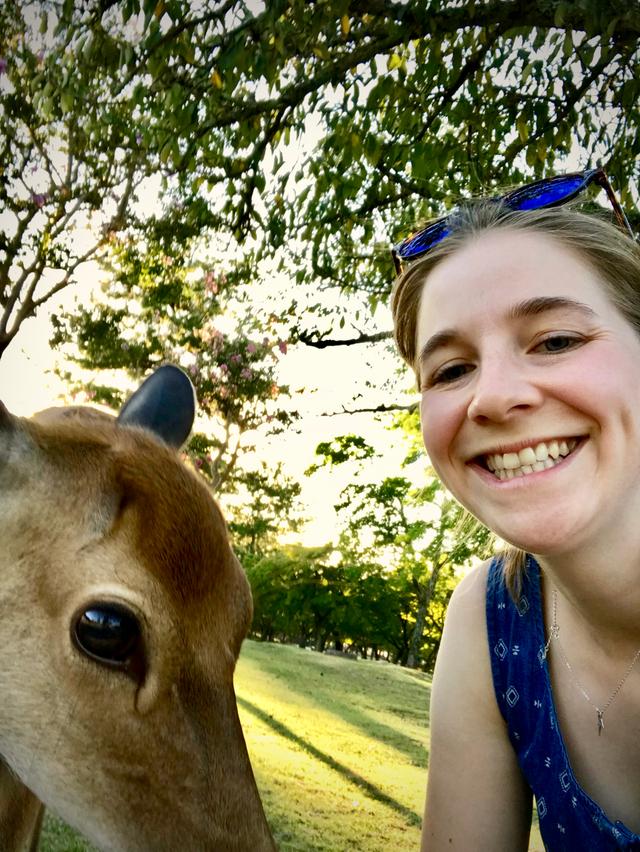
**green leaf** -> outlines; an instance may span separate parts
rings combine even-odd
[[[566,13],[568,9],[568,4],[562,1],[557,4],[555,9],[554,16],[554,23],[556,27],[562,28],[564,23]]]
[[[563,46],[563,52],[565,59],[567,59],[573,56],[575,51],[573,40],[571,32],[567,32],[564,39]]]
[[[521,113],[517,118],[516,125],[521,143],[525,143],[529,137],[529,128],[526,119]]]
[[[69,90],[66,90],[61,93],[61,106],[64,113],[67,113],[73,110],[73,108],[75,101],[75,97],[73,91]]]

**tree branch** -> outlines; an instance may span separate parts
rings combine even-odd
[[[298,335],[298,340],[305,345],[318,349],[322,349],[339,346],[348,346],[372,342],[377,342],[392,338],[393,334],[391,331],[380,332],[375,334],[361,334],[357,337],[340,340],[322,339],[324,338],[315,339],[310,333],[302,331]]]
[[[418,402],[407,405],[394,404],[390,405],[382,404],[375,407],[371,407],[354,409],[348,409],[343,406],[342,411],[330,412],[323,413],[321,416],[328,417],[340,416],[346,414],[371,413],[381,413],[397,411],[405,411],[412,412],[418,409]]]

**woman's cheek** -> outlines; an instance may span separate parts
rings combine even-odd
[[[431,463],[441,477],[446,467],[446,461],[451,455],[454,441],[459,429],[461,414],[454,405],[441,394],[423,391],[420,408],[423,441]]]

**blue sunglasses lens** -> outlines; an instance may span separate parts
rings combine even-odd
[[[553,206],[566,200],[580,191],[589,181],[589,177],[581,174],[565,176],[554,181],[554,179],[520,189],[508,194],[504,199],[508,206],[517,210],[533,210]]]
[[[424,253],[444,239],[450,232],[447,220],[443,220],[428,227],[423,231],[405,241],[398,249],[398,255],[403,259],[408,259],[418,254]]]
[[[536,210],[560,204],[573,198],[598,177],[605,174],[599,169],[592,169],[581,173],[564,175],[536,182],[515,190],[501,197],[495,197],[496,201],[502,200],[509,208],[516,210]],[[411,259],[426,253],[451,233],[449,223],[450,217],[446,217],[427,227],[422,231],[402,242],[394,251],[395,262]],[[616,210],[615,200],[611,199]],[[606,190],[611,197],[610,190]],[[609,186],[605,183],[601,186]]]

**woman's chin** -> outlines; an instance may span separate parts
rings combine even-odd
[[[571,542],[574,547],[582,537],[574,523],[568,523],[566,519],[556,518],[544,522],[539,522],[533,526],[529,523],[525,524],[514,524],[504,525],[501,529],[494,524],[493,528],[501,540],[524,551],[541,556],[553,556],[566,552],[568,543]]]

